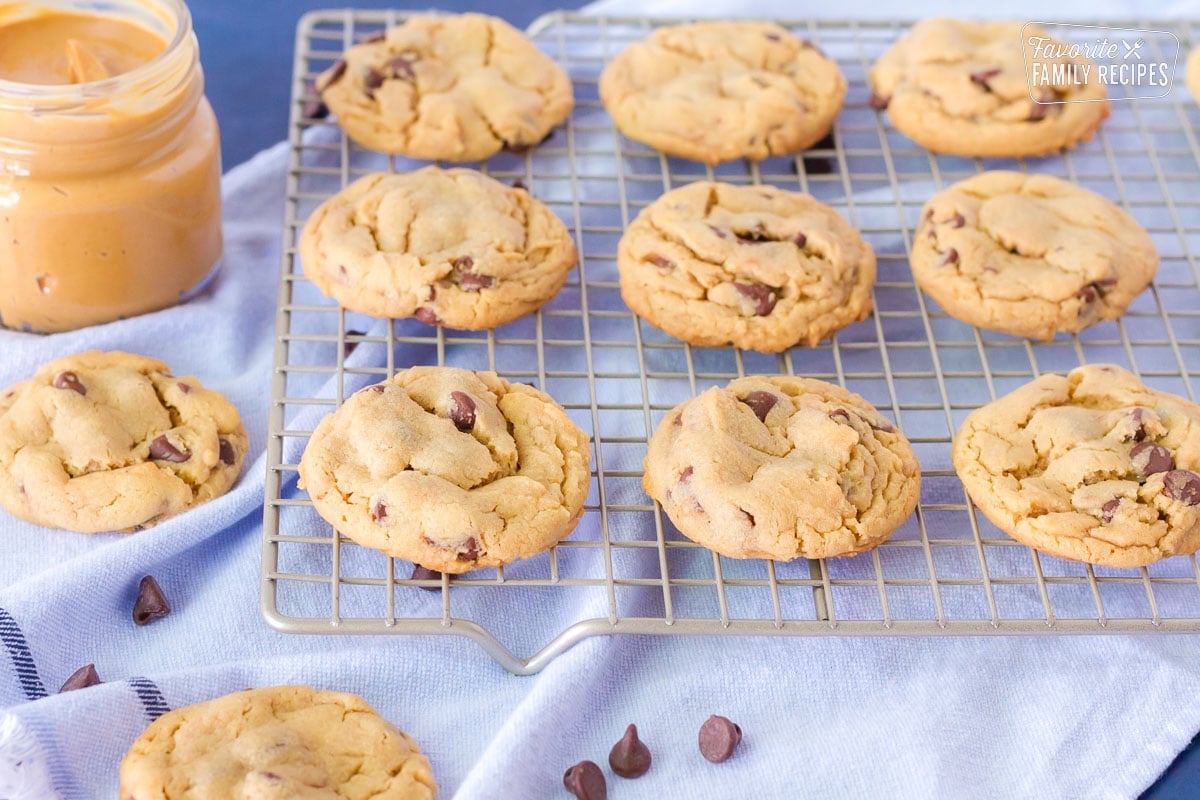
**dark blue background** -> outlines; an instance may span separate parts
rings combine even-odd
[[[222,129],[222,149],[225,168],[232,167],[272,144],[286,138],[295,28],[300,15],[312,9],[331,7],[331,3],[314,0],[190,0],[195,28],[199,37],[208,86],[207,93],[217,113]],[[1145,796],[1153,800],[1182,800],[1200,797],[1200,737]],[[438,7],[455,12],[478,11],[501,16],[522,29],[542,14],[558,8],[578,8],[583,2],[532,0],[499,4],[470,0],[449,0]],[[356,0],[355,7],[372,8],[405,7],[376,0]],[[1098,774],[1096,784],[1102,787],[1104,778]]]

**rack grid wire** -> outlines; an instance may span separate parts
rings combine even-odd
[[[968,412],[1043,373],[1100,361],[1124,364],[1152,386],[1195,399],[1200,368],[1200,183],[1199,110],[1181,87],[1158,99],[1121,98],[1092,141],[1060,156],[1038,159],[971,159],[933,155],[903,136],[869,106],[868,67],[911,23],[782,21],[838,62],[849,83],[846,103],[832,136],[800,155],[711,167],[662,155],[618,134],[598,98],[597,79],[604,64],[620,49],[674,19],[593,17],[559,12],[540,18],[527,33],[572,76],[577,108],[547,141],[523,154],[504,152],[476,166],[501,181],[519,180],[566,221],[580,249],[580,264],[559,294],[535,314],[487,332],[450,331],[409,320],[377,320],[340,309],[305,279],[295,248],[303,222],[316,205],[368,171],[412,169],[417,163],[368,151],[349,142],[332,121],[306,118],[312,79],[357,40],[402,21],[405,12],[345,11],[310,12],[298,25],[265,498],[261,611],[272,626],[287,632],[462,635],[473,639],[510,672],[530,675],[584,637],[601,634],[901,635],[1200,631],[1200,571],[1195,556],[1178,556],[1138,570],[1095,567],[1046,556],[1013,541],[974,510],[949,462],[951,437]],[[545,554],[507,566],[433,580],[412,580],[411,566],[347,540],[318,518],[295,480],[300,453],[317,421],[354,391],[410,365],[433,363],[492,370],[548,391],[593,438],[593,478],[582,521],[573,535]],[[888,541],[856,558],[786,562],[722,558],[682,537],[639,486],[647,438],[669,408],[707,388],[754,372],[798,374],[835,382],[864,396],[905,430],[923,466],[919,509]],[[879,263],[873,314],[817,346],[768,355],[728,348],[693,348],[638,320],[620,301],[615,262],[617,240],[638,210],[670,188],[698,179],[775,185],[809,193],[840,210],[874,247]],[[927,197],[950,183],[994,167],[1055,174],[1116,200],[1148,229],[1163,258],[1156,280],[1120,319],[1042,344],[979,330],[951,318],[915,288],[907,262],[912,233]],[[1193,25],[1172,24],[1184,47],[1195,40]],[[1150,38],[1156,56],[1171,61],[1162,43]],[[1120,27],[1153,27],[1124,20]]]

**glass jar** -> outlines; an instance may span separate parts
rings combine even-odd
[[[16,2],[0,6],[0,36],[8,25],[12,37],[37,34],[38,21],[64,14],[141,27],[162,38],[166,49],[127,72],[88,82],[58,85],[0,80],[0,322],[7,327],[40,332],[69,330],[169,307],[196,293],[218,268],[222,251],[219,136],[216,118],[206,99],[197,43],[187,7],[178,0],[58,0],[54,2]],[[96,35],[98,49],[120,43],[120,27]],[[78,30],[84,46],[90,27]]]

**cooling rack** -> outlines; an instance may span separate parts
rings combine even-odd
[[[601,634],[897,635],[1102,633],[1200,630],[1200,572],[1195,557],[1176,557],[1139,570],[1092,567],[1039,554],[1012,541],[973,509],[950,465],[951,434],[973,409],[1043,373],[1099,361],[1122,363],[1150,385],[1195,399],[1200,358],[1200,288],[1195,253],[1200,246],[1199,111],[1182,86],[1160,99],[1121,99],[1094,140],[1062,156],[1026,161],[935,156],[916,146],[869,107],[865,76],[872,61],[909,26],[905,23],[783,22],[839,62],[850,88],[834,134],[803,155],[710,167],[663,156],[618,134],[598,99],[597,78],[607,59],[666,20],[553,14],[537,20],[528,33],[572,78],[578,107],[545,143],[523,154],[502,153],[476,166],[502,181],[520,181],[564,219],[580,247],[582,261],[563,290],[538,313],[489,332],[448,331],[411,320],[380,321],[339,309],[304,278],[295,247],[305,218],[321,201],[368,171],[410,169],[418,164],[364,150],[349,142],[331,121],[311,118],[311,80],[353,42],[404,19],[401,12],[323,11],[307,14],[298,26],[268,456],[261,594],[263,615],[278,630],[303,633],[464,635],[476,641],[508,671],[529,675],[584,637]],[[350,393],[414,364],[444,364],[497,371],[548,391],[592,437],[594,474],[583,520],[574,535],[547,553],[511,565],[438,580],[412,580],[411,567],[344,539],[317,517],[296,481],[296,466],[310,431]],[[887,543],[858,557],[784,563],[723,558],[684,539],[639,487],[646,439],[668,409],[710,386],[752,373],[794,373],[836,382],[864,396],[905,430],[924,467],[920,508]],[[774,355],[686,346],[636,319],[620,301],[615,264],[618,236],[641,207],[676,185],[708,177],[735,183],[761,182],[808,192],[842,212],[873,246],[879,261],[874,314],[819,345]],[[922,204],[938,188],[993,167],[1053,173],[1115,199],[1149,230],[1163,258],[1158,278],[1121,319],[1043,344],[977,330],[950,318],[913,286],[907,252]],[[1194,41],[1191,28],[1173,27],[1184,44]]]

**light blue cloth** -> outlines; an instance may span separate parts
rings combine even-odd
[[[585,641],[530,679],[509,676],[471,642],[454,638],[288,636],[268,630],[258,611],[263,477],[286,150],[277,146],[225,176],[227,255],[221,278],[202,297],[180,308],[76,333],[44,338],[0,331],[0,387],[22,379],[52,357],[88,348],[123,349],[163,358],[179,374],[194,374],[237,404],[250,431],[252,451],[240,482],[230,494],[135,536],[86,536],[37,528],[0,513],[0,704],[0,799],[115,797],[118,763],[153,714],[251,686],[298,683],[359,693],[419,742],[432,761],[444,798],[563,798],[562,772],[584,757],[602,764],[627,723],[634,722],[655,756],[651,772],[634,782],[610,776],[610,797],[618,798],[834,797],[1133,797],[1153,780],[1200,726],[1200,636],[985,638],[776,639],[609,637]],[[697,727],[712,712],[738,721],[746,738],[732,761],[711,766],[696,751]],[[140,629],[128,619],[138,582],[144,574],[155,574],[175,606],[172,615]],[[577,611],[557,594],[522,621],[528,641],[543,641]],[[64,695],[53,694],[71,672],[94,661],[105,685]]]

